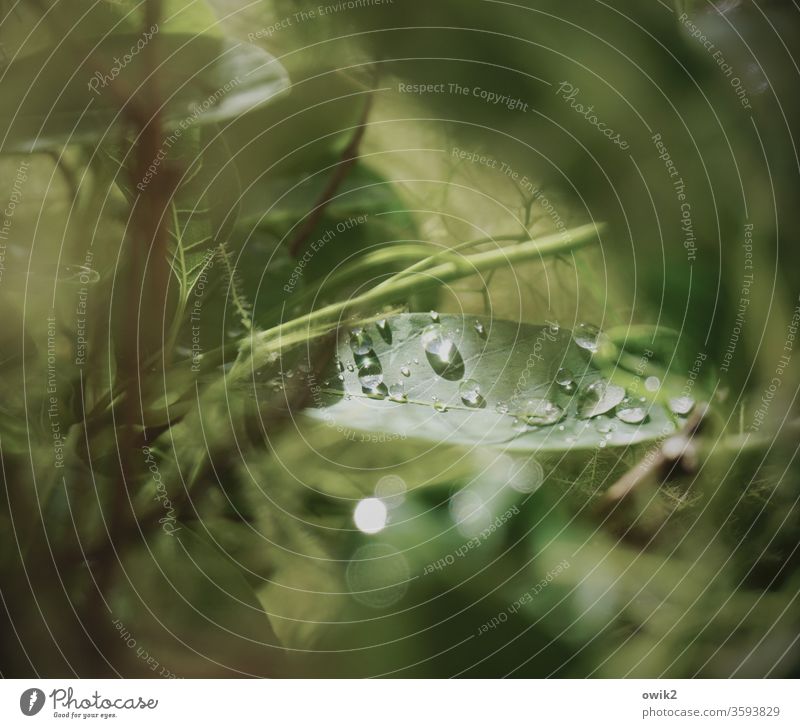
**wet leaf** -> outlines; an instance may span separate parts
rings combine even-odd
[[[416,439],[466,445],[484,444],[522,451],[558,451],[583,448],[624,446],[656,439],[674,431],[679,421],[658,404],[640,403],[649,416],[640,423],[625,422],[615,416],[615,406],[621,402],[624,390],[604,381],[587,350],[576,344],[571,331],[552,325],[540,326],[480,318],[482,333],[476,330],[474,317],[441,315],[436,323],[429,314],[405,314],[386,319],[392,339],[381,336],[375,323],[357,331],[360,340],[369,340],[371,351],[355,356],[379,363],[382,382],[389,391],[402,382],[402,399],[365,387],[351,348],[350,330],[342,331],[339,347],[339,360],[354,364],[352,373],[346,365],[341,372],[333,365],[316,407],[307,414],[343,430],[378,432]],[[607,392],[595,405],[587,408],[587,398]],[[569,371],[573,386],[563,387],[564,371]]]

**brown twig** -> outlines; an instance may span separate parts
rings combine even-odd
[[[694,451],[692,439],[699,429],[707,413],[707,406],[698,406],[681,431],[668,438],[667,442],[673,441],[679,446],[674,453],[671,448],[665,447],[665,443],[661,443],[655,453],[646,456],[607,490],[599,505],[600,510],[605,511],[610,510],[646,483],[655,481],[660,473],[686,459],[691,460],[691,456]]]
[[[309,214],[300,226],[289,244],[288,249],[291,256],[295,258],[299,257],[305,243],[318,224],[325,210],[352,167],[359,158],[359,148],[367,127],[367,121],[372,105],[372,94],[370,93],[366,99],[360,120],[350,141],[344,150],[338,163],[326,186]]]

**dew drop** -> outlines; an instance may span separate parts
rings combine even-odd
[[[668,403],[670,410],[673,414],[680,416],[684,416],[689,414],[695,406],[695,402],[691,397],[685,396],[670,399]]]
[[[390,385],[388,389],[389,398],[396,402],[407,402],[407,397],[405,391],[403,382],[397,382],[397,383]]]
[[[440,316],[438,312],[434,310],[430,310],[430,317],[432,321],[438,323],[440,320]]]
[[[475,379],[465,379],[459,386],[459,394],[463,403],[469,407],[480,407],[483,401],[480,385]]]
[[[463,376],[464,370],[463,360],[453,340],[439,324],[431,324],[424,329],[421,335],[421,341],[430,365],[439,376],[449,380],[458,380]]]
[[[647,413],[645,409],[625,399],[617,409],[616,415],[619,420],[627,424],[641,424],[647,419]]]
[[[526,421],[530,425],[552,425],[563,419],[564,415],[563,409],[554,403],[547,399],[531,399],[526,404],[522,413]]]
[[[556,375],[556,382],[564,393],[571,394],[576,391],[577,387],[574,377],[571,371],[565,368],[560,368]]]
[[[381,337],[386,343],[391,344],[392,342],[392,332],[387,320],[388,319],[380,319],[376,322],[376,326]]]
[[[433,402],[434,409],[438,412],[447,412],[447,405],[443,402],[437,398]]]
[[[356,369],[352,363],[348,363],[346,369],[347,367],[347,371],[352,372]]]
[[[486,338],[486,331],[485,327],[482,322],[478,321],[474,321],[474,328],[477,334],[482,338]]]
[[[598,327],[588,323],[580,323],[576,328],[573,334],[574,341],[579,347],[584,349],[593,353],[597,351],[599,347],[600,331]]]
[[[343,362],[339,359],[337,357],[336,362],[336,367],[337,369],[340,373],[344,371],[344,366]]]
[[[661,383],[658,377],[654,376],[646,377],[645,384],[645,388],[650,392],[656,392],[660,387]]]
[[[362,328],[358,328],[351,331],[349,337],[349,341],[350,347],[353,353],[360,356],[366,355],[372,351],[373,345],[372,339],[366,331]]]
[[[359,380],[363,388],[369,390],[374,390],[380,387],[383,382],[383,372],[379,361],[375,358],[367,357],[360,362],[358,373]]]
[[[411,373],[411,371],[409,367],[408,366],[405,366],[401,367],[400,372],[404,377],[410,377]]]
[[[619,404],[625,397],[625,390],[621,387],[602,380],[598,380],[589,385],[581,392],[578,407],[578,415],[586,419],[607,413]]]

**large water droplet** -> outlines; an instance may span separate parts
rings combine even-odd
[[[373,345],[372,339],[366,331],[362,328],[358,328],[351,331],[349,337],[349,344],[353,353],[357,355],[365,355],[372,351]]]
[[[679,416],[685,416],[689,414],[695,406],[695,402],[691,397],[685,396],[680,396],[669,400],[668,404],[672,413]]]
[[[569,394],[574,393],[577,387],[574,377],[571,371],[565,368],[560,368],[557,373],[555,381],[564,393]]]
[[[647,418],[647,413],[646,409],[633,399],[626,397],[617,408],[616,415],[619,420],[627,424],[642,424]]]
[[[461,379],[464,374],[464,363],[452,337],[446,333],[442,326],[438,324],[431,324],[424,329],[421,335],[421,341],[430,365],[439,376],[452,381]]]
[[[593,353],[597,351],[599,347],[600,331],[598,327],[592,324],[586,323],[579,323],[573,333],[573,337],[575,342],[579,347],[584,349]]]
[[[381,365],[377,358],[367,357],[360,361],[358,373],[359,380],[363,388],[369,390],[374,390],[380,387],[383,382],[383,373]]]
[[[522,415],[529,425],[551,425],[557,423],[564,417],[564,413],[563,409],[548,399],[532,399],[526,402]]]
[[[465,379],[459,386],[459,394],[463,403],[469,407],[481,407],[484,402],[479,383],[473,379]]]
[[[386,343],[391,344],[392,342],[392,332],[387,319],[380,319],[376,322],[376,326],[381,337]]]
[[[578,408],[578,415],[583,418],[590,418],[607,413],[619,404],[625,397],[625,390],[621,387],[602,380],[598,380],[585,388],[581,393]]]

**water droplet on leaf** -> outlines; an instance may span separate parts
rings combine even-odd
[[[673,414],[680,416],[684,416],[689,414],[695,406],[695,402],[691,397],[685,396],[670,399],[668,403],[670,409]]]
[[[607,413],[618,405],[625,397],[625,390],[621,387],[599,379],[585,388],[581,393],[578,408],[578,416],[586,419]]]
[[[579,347],[584,349],[593,353],[597,351],[599,346],[600,331],[598,327],[588,323],[580,323],[573,332],[573,337],[575,342]]]
[[[436,374],[451,381],[461,379],[464,373],[464,364],[461,356],[457,349],[454,341],[450,335],[446,333],[442,326],[438,324],[431,324],[424,329],[421,335],[421,341],[429,362]]]
[[[548,399],[531,399],[525,405],[523,413],[524,418],[529,425],[551,425],[556,423],[564,417],[564,413],[563,409]]]
[[[349,342],[352,352],[357,355],[365,355],[372,351],[373,345],[372,339],[366,331],[362,328],[358,328],[351,331],[349,337]]]
[[[468,379],[461,382],[459,386],[459,394],[463,402],[469,407],[480,407],[483,402],[480,385],[475,379]]]

